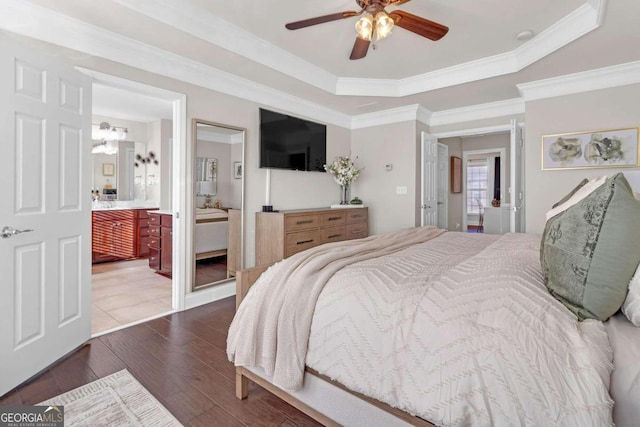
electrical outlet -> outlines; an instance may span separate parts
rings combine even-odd
[[[456,223],[456,230],[460,229],[461,225],[460,223]]]
[[[385,167],[385,171],[392,171],[393,169],[393,165],[391,164],[386,164]]]
[[[406,195],[408,194],[408,190],[406,186],[397,186],[396,189],[396,194],[401,195]]]

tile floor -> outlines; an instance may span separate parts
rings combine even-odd
[[[101,332],[166,312],[171,311],[172,280],[155,273],[148,265],[148,259],[135,260],[96,264],[92,266],[92,335]]]

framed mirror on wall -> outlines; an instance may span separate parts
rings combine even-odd
[[[121,201],[146,200],[146,174],[144,165],[140,166],[135,159],[136,153],[145,151],[146,144],[132,141],[115,141],[110,143],[111,150],[102,149],[106,143],[104,141],[94,140],[92,154],[93,169],[92,180],[92,189],[95,198],[108,201]]]
[[[236,270],[243,268],[243,193],[244,179],[237,174],[238,168],[241,172],[244,158],[245,129],[235,127],[200,119],[193,119],[194,169],[194,200],[195,206],[193,278],[192,285],[193,291],[217,285],[234,279]]]

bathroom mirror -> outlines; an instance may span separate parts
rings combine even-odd
[[[145,184],[146,180],[145,166],[137,164],[135,157],[137,152],[144,152],[145,144],[132,141],[120,141],[113,143],[118,147],[115,153],[92,153],[93,164],[92,189],[99,192],[101,200],[114,201],[146,200]],[[94,147],[105,144],[101,141],[93,140]]]
[[[196,157],[196,168],[195,166],[196,175],[195,179],[196,187],[196,196],[204,196],[208,195],[215,196],[217,193],[217,158]]]
[[[235,167],[244,163],[244,145],[245,133],[244,129],[194,118],[192,130],[194,148],[193,167],[194,173],[195,219],[193,240],[194,244],[194,252],[192,290],[198,290],[233,280],[237,270],[242,269],[243,255],[242,235],[243,223],[243,178],[235,175]]]

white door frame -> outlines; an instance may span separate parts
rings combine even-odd
[[[450,165],[447,145],[439,142],[438,145],[438,162],[440,162],[440,149],[443,149],[445,152],[445,159],[444,166],[445,170],[444,179],[441,181],[439,178],[438,187],[439,185],[438,191],[444,184],[444,191],[445,195],[443,203],[444,205],[442,219],[438,213],[438,221],[444,223],[443,229],[448,229],[448,198],[450,187],[449,179],[450,175]],[[438,168],[440,172],[440,164],[438,164]],[[440,201],[437,203],[441,203]]]
[[[432,135],[440,139],[455,137],[474,136],[478,136],[499,133],[507,133],[512,131],[511,122],[505,124],[485,127],[464,129],[446,132],[435,133]],[[524,123],[518,123],[518,127],[524,127]],[[522,177],[524,176],[525,170],[520,171]],[[512,157],[516,153],[510,153],[510,162]],[[465,204],[464,208],[466,211],[466,202],[463,196],[463,200]],[[522,198],[526,202],[526,193]],[[466,216],[463,214],[463,221],[465,221]],[[466,222],[463,230],[466,231]],[[467,181],[463,177],[463,183]],[[463,172],[465,169],[463,166]]]
[[[173,135],[171,148],[172,190],[171,210],[173,215],[173,229],[177,232],[173,233],[172,302],[172,311],[180,311],[185,309],[185,297],[188,289],[187,282],[190,271],[187,265],[187,254],[179,248],[187,247],[192,231],[193,215],[185,215],[188,211],[185,187],[185,180],[181,178],[187,175],[187,159],[191,159],[192,149],[191,144],[187,143],[186,95],[92,70],[76,66],[77,70],[91,77],[94,83],[115,87],[146,95],[171,101],[173,105]]]
[[[468,226],[467,199],[467,164],[470,156],[481,154],[500,153],[500,171],[501,175],[500,180],[500,186],[501,200],[504,200],[506,180],[506,148],[495,148],[493,149],[472,150],[462,151],[462,169],[463,173],[462,180],[462,212],[463,216],[462,223],[462,231],[466,233]]]
[[[524,195],[525,175],[524,126],[517,123],[515,119],[511,121],[511,132],[510,139],[511,155],[510,200],[510,232],[514,233],[518,232],[522,233],[525,232],[525,200]]]

